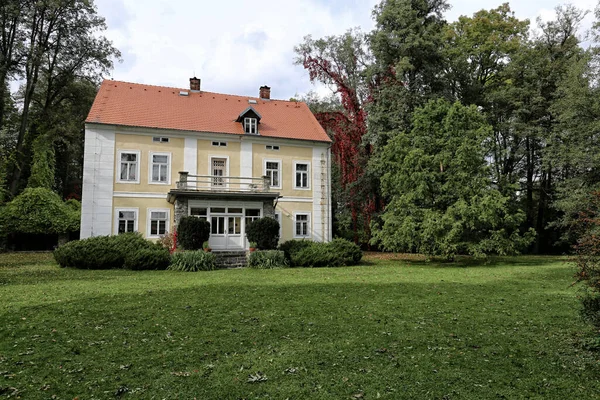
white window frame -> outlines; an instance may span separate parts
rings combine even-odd
[[[250,134],[257,135],[258,133],[258,122],[257,118],[248,117],[244,117],[244,133],[246,134]],[[254,130],[253,132],[251,131]]]
[[[309,212],[294,212],[293,234],[293,238],[296,239],[302,239],[311,238],[311,213]],[[307,217],[307,234],[305,235],[297,235],[296,229],[297,217],[299,215],[306,215]]]
[[[293,186],[294,190],[311,190],[311,163],[308,161],[294,161],[293,164],[294,165],[293,172]],[[296,186],[296,179],[297,165],[299,164],[306,164],[307,166],[307,187],[304,187]]]
[[[169,137],[154,136],[153,139],[153,143],[169,143]]]
[[[282,188],[282,160],[280,159],[263,159],[263,176],[267,176],[267,163],[269,162],[278,163],[278,169],[279,185],[276,186],[272,185],[270,186],[271,188],[280,189]],[[271,181],[272,183],[272,179],[271,177]]]
[[[148,169],[148,183],[158,185],[171,185],[171,161],[172,157],[170,152],[153,152],[149,152]],[[152,176],[153,164],[153,155],[163,156],[167,156],[168,159],[167,164],[167,182],[154,181]]]
[[[223,155],[216,155],[212,154],[208,156],[208,168],[207,175],[213,177],[213,172],[212,168],[213,164],[213,159],[225,159],[226,161],[225,169],[224,182],[223,186],[213,186],[217,187],[229,188],[230,179],[228,179],[230,175],[230,160],[229,156]],[[211,182],[209,187],[213,187]]]
[[[116,182],[119,183],[140,184],[140,174],[141,156],[141,152],[138,150],[118,150],[117,154],[116,167]],[[136,180],[121,180],[121,158],[122,154],[136,154]]]
[[[115,235],[119,235],[119,212],[134,212],[135,217],[134,222],[134,232],[138,232],[139,212],[139,208],[115,208],[114,210],[114,214],[113,231]]]
[[[170,209],[166,208],[147,208],[146,223],[146,238],[159,238],[161,234],[151,235],[151,220],[152,212],[166,212],[166,219],[165,232],[170,232],[171,221],[170,220]]]

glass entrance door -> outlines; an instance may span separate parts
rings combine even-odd
[[[234,208],[230,207],[229,209],[222,207],[211,207],[211,233],[209,241],[211,248],[218,250],[240,250],[244,248],[242,218],[242,209]]]

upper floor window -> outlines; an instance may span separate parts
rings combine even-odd
[[[227,146],[227,142],[212,141],[212,146],[222,147],[226,147]]]
[[[167,143],[169,142],[169,138],[167,137],[153,137],[153,142],[162,143]]]
[[[119,163],[120,161],[119,170],[118,181],[121,182],[139,183],[139,174],[140,156],[139,152],[135,151],[119,151]]]
[[[170,183],[170,154],[164,153],[151,153],[150,157],[151,161],[150,182],[153,183],[163,183],[167,184]]]
[[[294,187],[297,189],[309,189],[309,163],[303,162],[295,162],[295,168]]]
[[[248,118],[244,118],[244,132],[247,134],[257,134],[257,119],[255,118],[250,118],[246,117]]]
[[[277,145],[266,145],[266,150],[272,150],[277,151],[281,148]]]
[[[280,168],[281,164],[279,161],[271,160],[265,160],[265,176],[269,176],[269,182],[270,186],[276,188],[280,188],[281,184],[280,183]]]

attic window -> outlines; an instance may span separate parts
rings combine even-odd
[[[213,141],[212,144],[212,146],[225,147],[228,145],[226,144],[228,143],[224,142]]]
[[[167,143],[169,142],[169,138],[167,137],[153,137],[153,142],[162,143]]]
[[[244,118],[244,130],[246,134],[257,134],[257,119],[255,118]]]
[[[279,150],[279,146],[277,145],[266,145],[266,149],[268,150],[272,150],[277,151]]]

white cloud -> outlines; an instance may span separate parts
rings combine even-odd
[[[174,0],[95,0],[100,14],[106,18],[109,29],[106,34],[123,53],[124,63],[116,65],[113,75],[114,79],[150,84],[183,87],[188,86],[188,78],[194,74],[202,79],[203,90],[256,96],[260,85],[266,84],[272,87],[272,97],[284,99],[314,89],[320,94],[328,92],[326,87],[310,85],[307,72],[300,66],[293,65],[294,54],[293,47],[301,42],[304,36],[310,34],[316,37],[340,34],[353,27],[361,26],[364,32],[373,29],[371,13],[378,0],[255,0],[251,2],[242,0],[205,1]],[[511,5],[519,18],[530,18],[533,23],[539,14],[545,19],[549,17],[558,1],[532,0]],[[472,15],[476,10],[495,8],[503,2],[464,0],[456,3],[446,17],[453,21],[460,15]],[[574,6],[591,9],[595,6],[592,0],[573,1]]]

